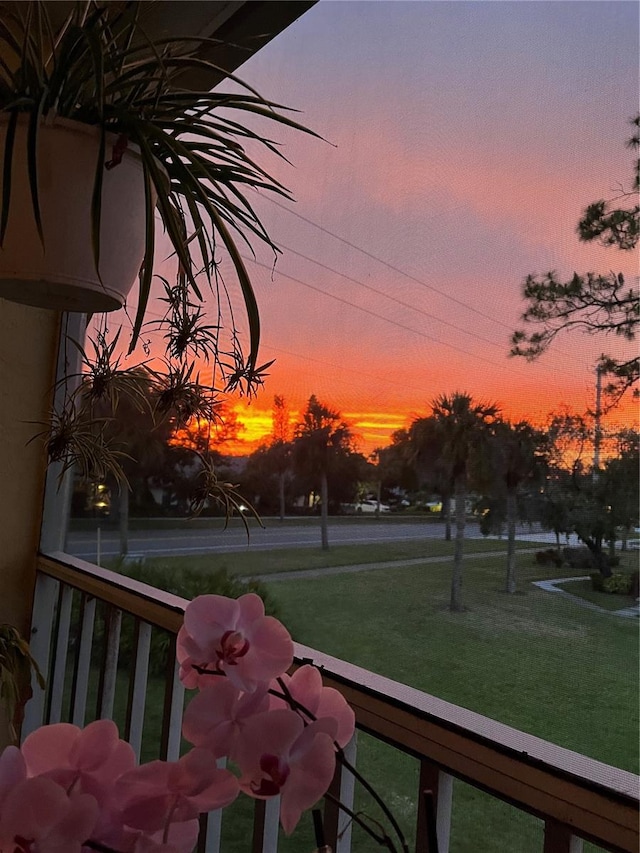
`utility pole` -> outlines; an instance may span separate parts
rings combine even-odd
[[[594,419],[594,445],[593,468],[593,475],[592,473],[593,482],[597,482],[599,476],[600,450],[602,434],[601,429],[601,414],[602,368],[599,364],[596,368],[596,403]]]

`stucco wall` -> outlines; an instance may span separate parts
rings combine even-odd
[[[41,440],[28,441],[43,428],[36,423],[44,421],[50,408],[55,375],[57,344],[60,318],[58,313],[15,304],[0,299],[0,622],[9,622],[24,632],[28,630],[35,569],[35,561],[41,522],[45,468],[44,446]]]

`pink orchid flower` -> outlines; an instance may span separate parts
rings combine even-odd
[[[65,723],[44,726],[30,734],[23,743],[22,750],[29,776],[45,776],[59,784],[63,788],[93,795],[101,806],[106,805],[114,782],[119,776],[135,767],[135,755],[131,746],[119,738],[117,726],[111,720],[100,720],[87,725],[84,729]]]
[[[123,825],[148,833],[166,832],[168,826],[177,823],[192,821],[201,813],[224,807],[234,801],[239,792],[238,780],[229,771],[217,768],[214,757],[208,750],[195,748],[176,762],[154,761],[129,771],[118,779],[115,786],[115,797]]]
[[[80,853],[83,844],[92,834],[98,815],[98,806],[93,796],[75,793],[71,798],[67,792],[52,780],[43,777],[27,778],[27,769],[23,757],[16,747],[8,747],[0,758],[0,853],[76,853]]]
[[[259,689],[252,693],[243,693],[228,680],[217,678],[211,685],[204,688],[189,703],[184,714],[182,732],[185,739],[195,746],[204,747],[212,752],[215,758],[227,757],[234,758],[235,748],[247,720],[256,714],[267,711],[269,707],[269,697],[265,689]]]
[[[204,595],[196,598],[186,607],[183,626],[177,637],[177,657],[181,666],[180,677],[184,685],[189,688],[207,686],[215,676],[198,673],[193,667],[198,666],[213,672],[226,675],[235,686],[246,692],[253,692],[259,685],[269,681],[289,668],[293,659],[293,644],[289,633],[277,619],[265,615],[263,602],[257,594],[249,593],[235,600],[216,595]]]
[[[198,819],[169,824],[167,830],[162,830],[155,833],[146,833],[126,827],[117,839],[104,842],[106,847],[119,853],[192,853],[197,843],[200,826]]]
[[[335,725],[325,719],[306,726],[298,714],[288,709],[280,709],[259,714],[247,721],[236,751],[236,759],[241,771],[240,788],[254,798],[264,799],[281,794],[280,819],[285,833],[290,834],[297,824],[303,811],[314,805],[326,792],[332,780],[335,768],[335,752],[334,743]]]
[[[305,665],[297,669],[292,676],[285,674],[280,677],[291,696],[305,710],[310,712],[315,719],[330,719],[335,721],[337,728],[334,740],[343,748],[350,741],[355,729],[355,714],[342,695],[337,690],[323,686],[321,674],[315,666]],[[271,695],[270,700],[270,708],[290,707],[285,699]],[[273,692],[282,693],[282,687],[275,681],[270,685]]]

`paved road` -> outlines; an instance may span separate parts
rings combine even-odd
[[[131,532],[129,539],[129,554],[161,556],[183,554],[197,554],[302,547],[318,547],[320,536],[318,526],[281,523],[276,520],[265,519],[265,529],[252,524],[249,544],[242,525],[236,521],[225,531],[220,523],[214,529],[170,530],[144,530]],[[329,540],[331,544],[370,544],[416,540],[428,537],[441,539],[444,535],[444,525],[437,523],[392,523],[383,521],[359,523],[356,519],[351,523],[329,524]],[[96,532],[74,532],[69,535],[67,551],[75,556],[94,561],[96,557],[98,544]],[[117,531],[102,529],[100,547],[102,557],[114,557],[119,553],[119,543]],[[544,537],[539,541],[549,541],[547,534],[532,535],[526,526],[518,534],[524,539]],[[478,524],[469,523],[465,532],[469,539],[480,536]]]

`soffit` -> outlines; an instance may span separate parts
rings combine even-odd
[[[153,39],[175,36],[198,36],[217,39],[223,44],[203,46],[199,52],[202,57],[216,64],[220,71],[206,70],[186,73],[180,81],[185,88],[210,89],[223,79],[226,73],[232,73],[250,57],[314,5],[317,0],[140,0],[140,21],[147,34]],[[66,0],[53,0],[45,3],[54,27],[63,22],[75,4]],[[1,5],[16,5],[10,2]]]

